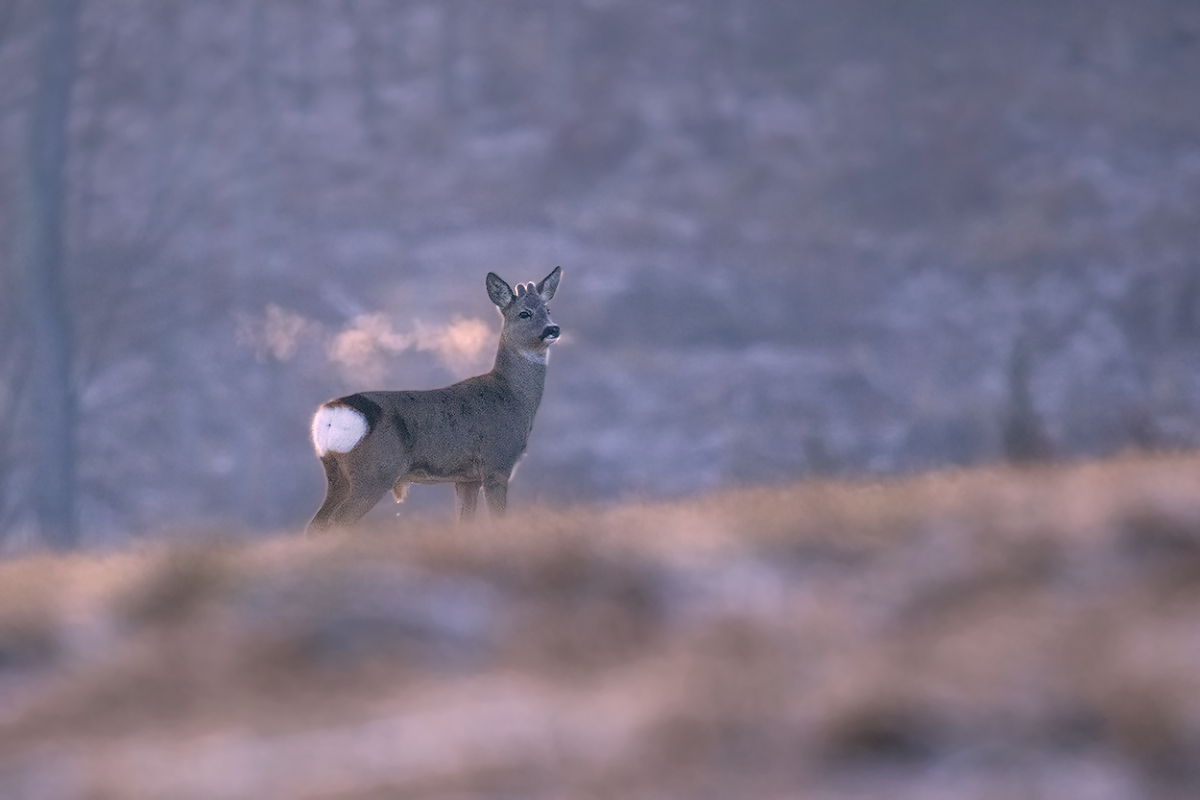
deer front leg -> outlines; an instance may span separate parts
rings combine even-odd
[[[508,474],[494,474],[487,477],[482,485],[490,517],[497,520],[504,515],[506,506]]]
[[[456,482],[457,510],[459,521],[464,522],[471,520],[475,514],[478,496],[482,483],[478,481],[469,481],[465,482]]]

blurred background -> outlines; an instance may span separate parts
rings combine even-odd
[[[513,282],[537,280],[561,263],[566,277],[552,307],[565,339],[554,353],[542,409],[511,497],[513,505],[651,499],[813,476],[871,476],[953,465],[1099,456],[1130,448],[1187,448],[1200,440],[1200,6],[1190,0],[908,0],[322,0],[162,3],[145,0],[0,0],[0,360],[0,538],[10,550],[39,541],[100,546],[214,526],[257,532],[301,527],[321,503],[325,482],[308,440],[309,414],[325,399],[369,388],[434,388],[490,368],[500,322],[483,289],[489,269]],[[452,488],[415,489],[401,514],[451,514]]]

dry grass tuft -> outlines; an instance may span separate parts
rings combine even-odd
[[[256,544],[160,547],[103,556],[34,556],[0,562],[0,797],[171,798],[753,797],[1027,798],[1194,797],[1200,789],[1200,510],[1200,459],[1178,456],[1114,460],[1031,470],[993,469],[931,474],[883,483],[815,483],[735,491],[691,501],[604,509],[530,509],[493,526],[458,528],[428,521],[320,539],[280,538]]]

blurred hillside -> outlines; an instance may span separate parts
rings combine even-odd
[[[0,2],[0,231],[0,375],[0,530],[15,544],[37,535],[39,463],[57,451],[76,465],[74,495],[84,543],[100,544],[145,531],[229,523],[249,531],[301,525],[321,502],[322,477],[307,440],[309,412],[324,399],[364,388],[431,388],[489,368],[498,322],[482,288],[485,273],[533,281],[561,263],[566,276],[553,310],[565,333],[512,504],[667,497],[801,476],[893,473],[942,465],[1109,453],[1127,447],[1192,447],[1200,439],[1200,97],[1187,77],[1200,74],[1200,7],[1188,0],[1059,0],[1051,2],[796,0],[460,0],[153,3],[146,0]],[[67,47],[76,66],[65,122],[62,305],[48,334],[22,269],[39,182],[28,136]],[[56,395],[37,380],[53,330],[64,334],[70,356]],[[451,491],[420,486],[404,513],[449,513]],[[74,37],[43,36],[78,5]],[[52,424],[46,397],[71,399]]]
[[[1123,459],[1069,467],[959,471],[874,483],[811,481],[782,488],[731,491],[669,504],[517,511],[491,531],[417,519],[403,537],[389,523],[357,536],[302,539],[290,534],[251,544],[148,545],[119,553],[11,558],[0,563],[0,791],[4,799],[357,800],[392,798],[797,798],[1190,800],[1200,795],[1200,693],[1200,461],[1194,458]]]

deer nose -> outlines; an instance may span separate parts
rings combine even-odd
[[[540,339],[544,341],[552,341],[557,339],[560,334],[560,328],[556,325],[552,325],[545,327],[541,334]]]

